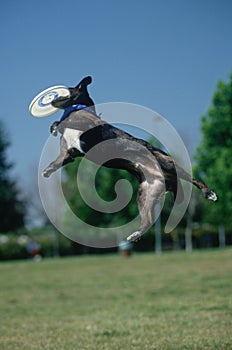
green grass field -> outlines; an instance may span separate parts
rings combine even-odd
[[[184,252],[168,253],[158,256],[151,254],[137,254],[127,259],[118,255],[102,256],[91,256],[61,259],[48,259],[37,263],[32,261],[14,262],[5,262],[0,264],[0,277],[1,281],[0,292],[0,349],[9,350],[75,350],[111,350],[198,349],[232,349],[232,249],[225,250],[195,251],[189,255]]]

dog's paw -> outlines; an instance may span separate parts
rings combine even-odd
[[[44,171],[43,169],[42,176],[46,178],[47,178],[51,175],[51,171],[49,169],[45,169]]]
[[[217,197],[216,193],[212,192],[214,191],[208,191],[210,192],[206,193],[206,199],[214,201],[217,201]]]
[[[131,234],[131,235],[127,237],[127,241],[130,242],[134,242],[141,238],[142,234],[140,231],[137,231]]]
[[[51,125],[50,129],[50,133],[54,136],[57,136],[58,132],[58,127],[60,123],[61,122],[56,121]]]

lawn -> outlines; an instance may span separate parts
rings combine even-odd
[[[168,253],[158,256],[154,254],[135,254],[130,258],[124,258],[118,255],[98,256],[90,256],[60,259],[45,259],[40,262],[25,261],[0,263],[0,349],[10,350],[140,350],[171,349],[175,350],[188,349],[232,349],[232,249],[216,250],[196,251],[188,255],[184,252]]]

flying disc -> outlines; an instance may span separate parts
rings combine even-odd
[[[54,86],[49,88],[48,88],[39,93],[32,101],[29,106],[29,110],[32,116],[37,117],[45,117],[53,114],[59,110],[59,109],[53,106],[52,106],[51,102],[59,97],[69,96],[70,94],[69,90],[67,87],[63,86]]]

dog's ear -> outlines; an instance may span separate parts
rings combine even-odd
[[[81,89],[82,87],[86,87],[87,85],[91,84],[92,80],[92,77],[90,76],[88,76],[84,78],[77,84],[76,88]]]

